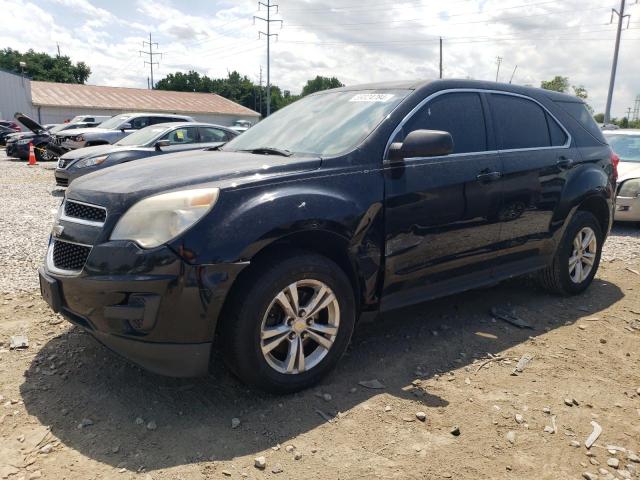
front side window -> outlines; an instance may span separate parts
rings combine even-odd
[[[137,117],[128,122],[131,124],[131,128],[136,130],[144,128],[150,125],[150,118],[148,117]]]
[[[223,150],[243,151],[270,148],[289,151],[294,154],[308,154],[322,156],[333,156],[351,151],[369,136],[375,129],[411,91],[396,89],[380,89],[382,90],[336,91],[328,91],[305,97],[278,111],[260,122],[224,146]]]
[[[183,127],[171,131],[162,137],[161,140],[168,140],[171,145],[175,145],[188,144],[195,143],[196,139],[196,129],[193,127]]]
[[[482,152],[487,150],[487,137],[485,121],[482,104],[479,94],[474,92],[458,92],[443,94],[430,101],[410,118],[393,141],[401,142],[408,133],[418,129],[446,131],[451,134],[454,144],[454,153]]]

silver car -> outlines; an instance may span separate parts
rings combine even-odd
[[[615,215],[615,221],[640,222],[640,129],[622,129],[602,132],[615,153],[619,156],[620,160],[618,167],[619,176],[617,183],[617,191]]]
[[[71,132],[65,132],[55,136],[54,143],[64,152],[90,146],[112,144],[132,133],[143,128],[160,123],[179,122],[193,122],[194,120],[190,116],[156,113],[125,113],[110,118],[94,128],[78,129]]]

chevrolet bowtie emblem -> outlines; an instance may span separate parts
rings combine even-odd
[[[62,225],[54,225],[52,229],[52,234],[54,237],[58,237],[62,235],[64,228]]]

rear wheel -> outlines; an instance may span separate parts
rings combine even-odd
[[[603,235],[600,225],[594,215],[585,211],[578,211],[570,222],[558,247],[552,264],[540,273],[540,282],[545,289],[557,293],[566,294],[577,294],[585,290],[591,283],[597,271],[599,265],[603,243]]]
[[[275,393],[288,393],[306,388],[316,383],[335,366],[347,347],[355,324],[355,302],[350,282],[338,265],[324,257],[307,252],[291,258],[259,268],[250,279],[237,288],[226,309],[225,323],[222,327],[222,337],[225,361],[231,370],[244,382]]]

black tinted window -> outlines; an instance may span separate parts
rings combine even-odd
[[[178,122],[182,122],[186,120],[178,118],[172,117],[152,117],[151,121],[152,123],[150,124],[169,123]]]
[[[585,104],[580,102],[555,102],[559,105],[584,128],[596,139],[602,143],[607,143],[603,136],[602,132],[587,109]]]
[[[137,118],[130,119],[129,122],[131,125],[132,129],[140,129],[150,125],[150,118],[148,117],[135,117]]]
[[[200,133],[201,139],[199,140],[203,143],[224,142],[230,139],[226,132],[220,129],[215,128],[211,127],[200,127]]]
[[[490,101],[498,142],[498,149],[512,149],[546,147],[551,146],[551,140],[545,112],[539,105],[532,101],[524,98],[509,95],[491,94]]]
[[[546,116],[550,135],[551,137],[551,142],[552,146],[564,146],[567,140],[567,135],[564,131],[558,124],[551,116],[547,114]]]
[[[487,136],[481,100],[477,93],[451,93],[439,96],[429,102],[412,117],[404,126],[400,134],[394,141],[401,141],[406,135],[412,131],[420,129],[445,131],[451,133],[454,143],[454,153],[478,152],[487,150]]]

